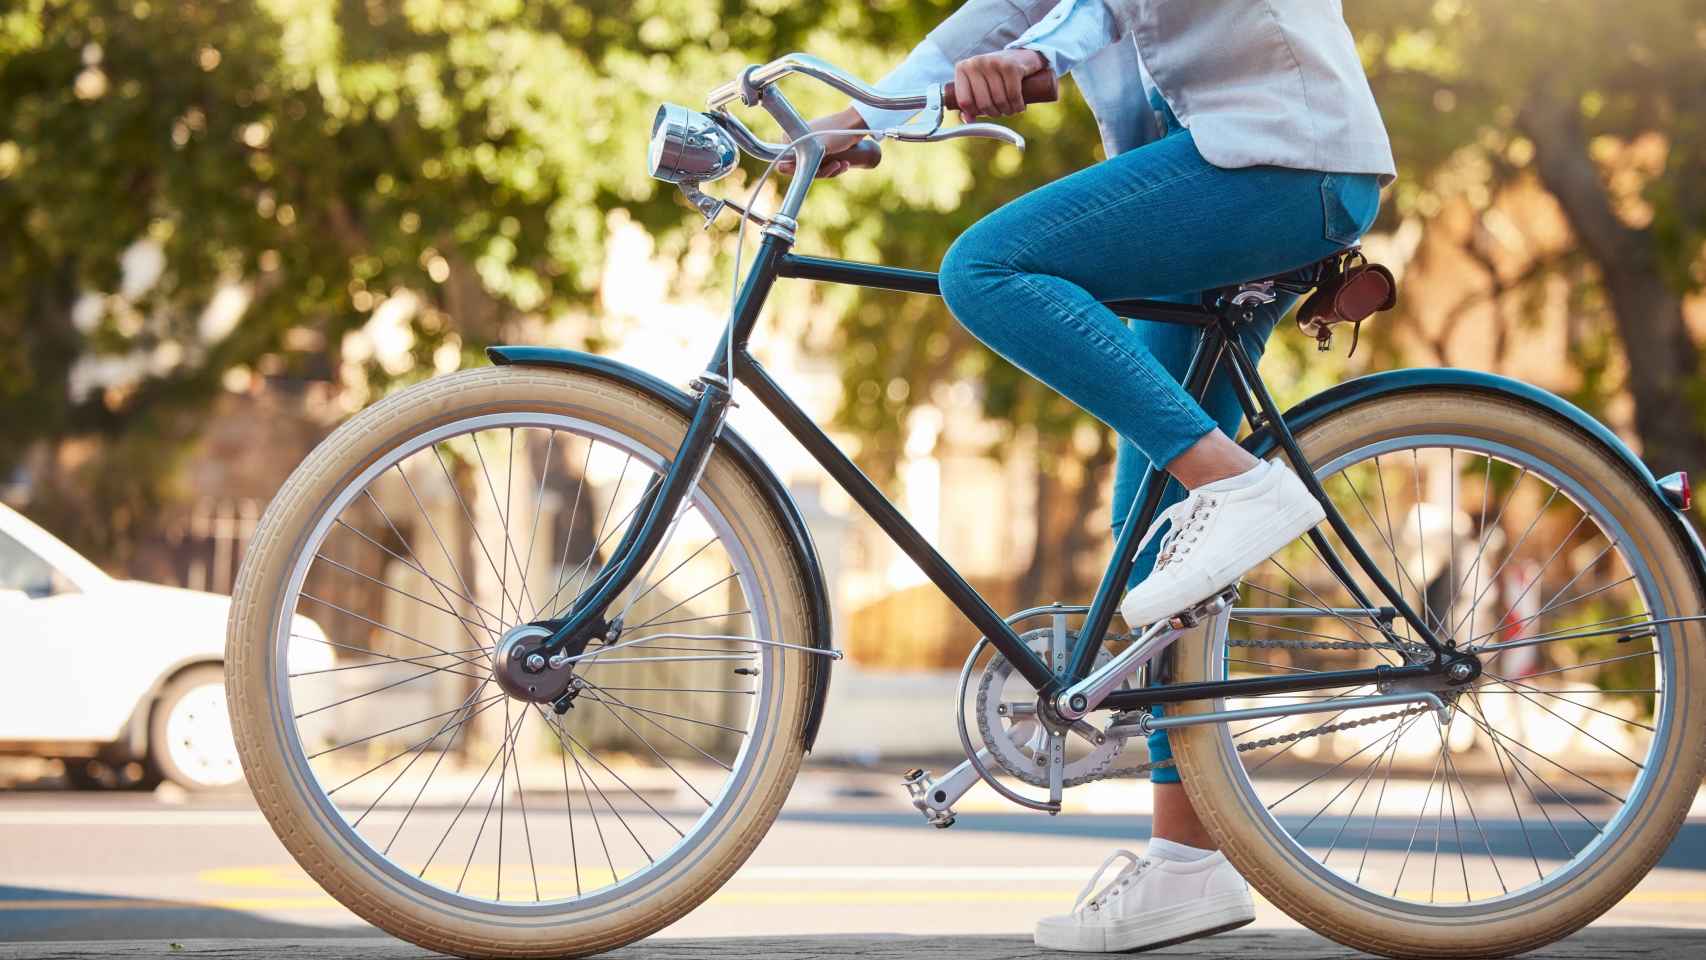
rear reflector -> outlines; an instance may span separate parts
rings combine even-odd
[[[1666,476],[1658,480],[1658,486],[1671,506],[1680,510],[1689,510],[1692,499],[1691,485],[1687,472],[1679,471]]]

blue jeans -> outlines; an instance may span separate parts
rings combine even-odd
[[[1361,237],[1378,212],[1379,186],[1373,175],[1328,173],[1273,167],[1225,169],[1210,165],[1198,152],[1190,135],[1169,116],[1166,136],[1026,194],[979,221],[954,243],[943,260],[940,280],[943,297],[958,320],[991,349],[1111,426],[1120,438],[1113,496],[1113,527],[1119,533],[1149,464],[1167,465],[1214,428],[1234,436],[1243,417],[1229,373],[1217,372],[1201,405],[1180,384],[1199,332],[1192,327],[1141,320],[1130,326],[1100,301],[1135,298],[1198,302],[1202,291],[1288,271],[1321,259]],[[1243,345],[1258,360],[1269,334],[1296,298],[1281,298],[1242,331]],[[1132,583],[1148,575],[1159,547],[1159,537],[1139,556]],[[1149,742],[1152,760],[1172,757],[1164,733]],[[1162,507],[1183,499],[1183,487],[1170,479]],[[1179,782],[1172,767],[1154,772],[1154,782]]]

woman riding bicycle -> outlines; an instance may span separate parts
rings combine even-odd
[[[1142,321],[1129,328],[1100,301],[1137,298],[1198,302],[1202,291],[1305,266],[1357,241],[1376,217],[1380,188],[1396,175],[1389,141],[1338,4],[1311,0],[1205,3],[1190,0],[971,0],[928,35],[879,87],[904,92],[952,80],[965,117],[1013,115],[1025,109],[1020,80],[1042,69],[1074,75],[1094,109],[1109,158],[1022,197],[984,218],[956,241],[942,263],[940,289],[954,315],[990,348],[1095,415],[1121,437],[1111,511],[1117,536],[1148,464],[1161,464],[1173,478],[1163,504],[1172,504],[1148,532],[1121,613],[1135,630],[1213,596],[1322,519],[1322,509],[1283,462],[1258,462],[1232,439],[1243,416],[1224,368],[1201,405],[1180,386],[1196,334],[1188,327]],[[1040,946],[1081,951],[1141,950],[1232,929],[1255,918],[1248,888],[1199,819],[1173,767],[1154,772],[1154,825],[1145,857],[1118,850],[1103,865],[1069,914],[1040,920],[1035,935]],[[860,104],[815,122],[817,129],[885,129],[907,119]],[[1241,332],[1253,357],[1295,298],[1281,295]],[[1164,731],[1150,737],[1151,760],[1171,757]],[[1122,858],[1126,863],[1113,880],[1089,896],[1103,870]],[[859,139],[844,134],[824,141],[831,155]],[[819,173],[834,177],[849,166],[831,159]]]

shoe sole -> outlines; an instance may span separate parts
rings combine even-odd
[[[1037,927],[1033,942],[1039,947],[1060,951],[1097,953],[1138,952],[1157,949],[1233,930],[1251,923],[1255,918],[1253,903],[1247,893],[1226,893],[1207,898],[1186,909],[1160,910],[1098,926]]]
[[[1152,617],[1140,616],[1136,618],[1127,614],[1125,604],[1121,605],[1121,615],[1133,629],[1139,629],[1164,618],[1172,616],[1213,596],[1235,583],[1245,574],[1295,539],[1323,521],[1326,514],[1312,497],[1304,507],[1306,513],[1289,515],[1264,526],[1251,533],[1250,540],[1254,545],[1252,552],[1261,551],[1256,559],[1246,564],[1220,568],[1212,582],[1213,586],[1194,599]]]

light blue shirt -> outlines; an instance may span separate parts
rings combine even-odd
[[[1102,0],[1060,0],[1047,15],[1006,46],[1005,49],[1031,49],[1042,55],[1056,76],[1064,76],[1098,52],[1118,42],[1119,34],[1116,23]],[[903,62],[877,85],[883,92],[911,92],[953,79],[955,63],[926,38]],[[900,125],[911,115],[903,111],[887,111],[856,103],[855,108],[873,130]],[[1139,60],[1145,92],[1155,86]]]
[[[1139,147],[1164,133],[1153,100],[1161,100],[1178,125],[1188,130],[1205,160],[1223,169],[1267,165],[1326,172],[1371,173],[1390,183],[1396,173],[1389,141],[1339,3],[1328,0],[965,0],[879,86],[908,94],[951,79],[957,61],[1014,45],[1036,48],[1059,73],[1070,72],[1095,115],[1109,157]],[[891,127],[907,119],[902,113],[860,108],[872,129]]]

